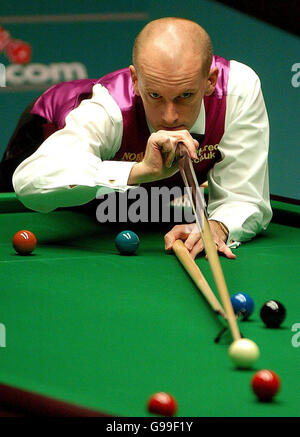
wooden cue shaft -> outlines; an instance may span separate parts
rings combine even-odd
[[[203,229],[201,234],[205,249],[216,284],[227,316],[227,320],[234,340],[237,340],[241,338],[241,336],[233,309],[228,291],[223,272],[221,266],[215,243],[213,240],[211,232],[207,218],[203,214]]]
[[[225,319],[227,319],[226,314],[224,310],[206,280],[200,269],[196,263],[190,255],[188,249],[184,245],[183,240],[176,240],[172,247],[177,257],[184,267],[198,288],[202,293],[205,297],[208,302],[215,312],[219,314]]]

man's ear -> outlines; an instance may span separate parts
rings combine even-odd
[[[129,68],[133,85],[134,90],[136,95],[140,96],[138,84],[138,79],[136,70],[134,66],[132,65],[130,65]]]
[[[219,71],[217,67],[216,67],[210,71],[207,81],[207,84],[205,94],[207,96],[211,95],[214,91],[217,83],[218,75]]]

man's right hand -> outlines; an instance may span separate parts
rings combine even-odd
[[[128,179],[128,185],[137,185],[143,183],[151,182],[162,179],[168,178],[178,171],[178,163],[175,159],[176,150],[178,143],[182,143],[186,146],[189,156],[193,159],[197,159],[197,149],[199,145],[198,141],[194,140],[187,130],[169,131],[161,130],[154,133],[149,137],[146,148],[144,158],[141,162],[137,163],[133,166]]]

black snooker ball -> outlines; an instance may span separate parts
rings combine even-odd
[[[270,328],[278,328],[281,324],[285,318],[286,314],[286,310],[284,306],[279,302],[275,300],[270,300],[266,302],[265,302],[260,311],[260,316],[265,325]]]

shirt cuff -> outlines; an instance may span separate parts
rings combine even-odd
[[[96,185],[99,186],[98,193],[104,194],[113,191],[120,191],[124,192],[129,189],[137,187],[135,186],[130,186],[127,184],[130,172],[133,166],[137,162],[117,161],[103,161],[99,167],[96,176]]]
[[[219,221],[223,223],[228,228],[229,232],[227,240],[228,244],[232,244],[239,242],[248,241],[254,237],[260,229],[258,229],[262,214],[255,205],[236,203],[231,203],[219,207],[209,215],[209,219]]]

